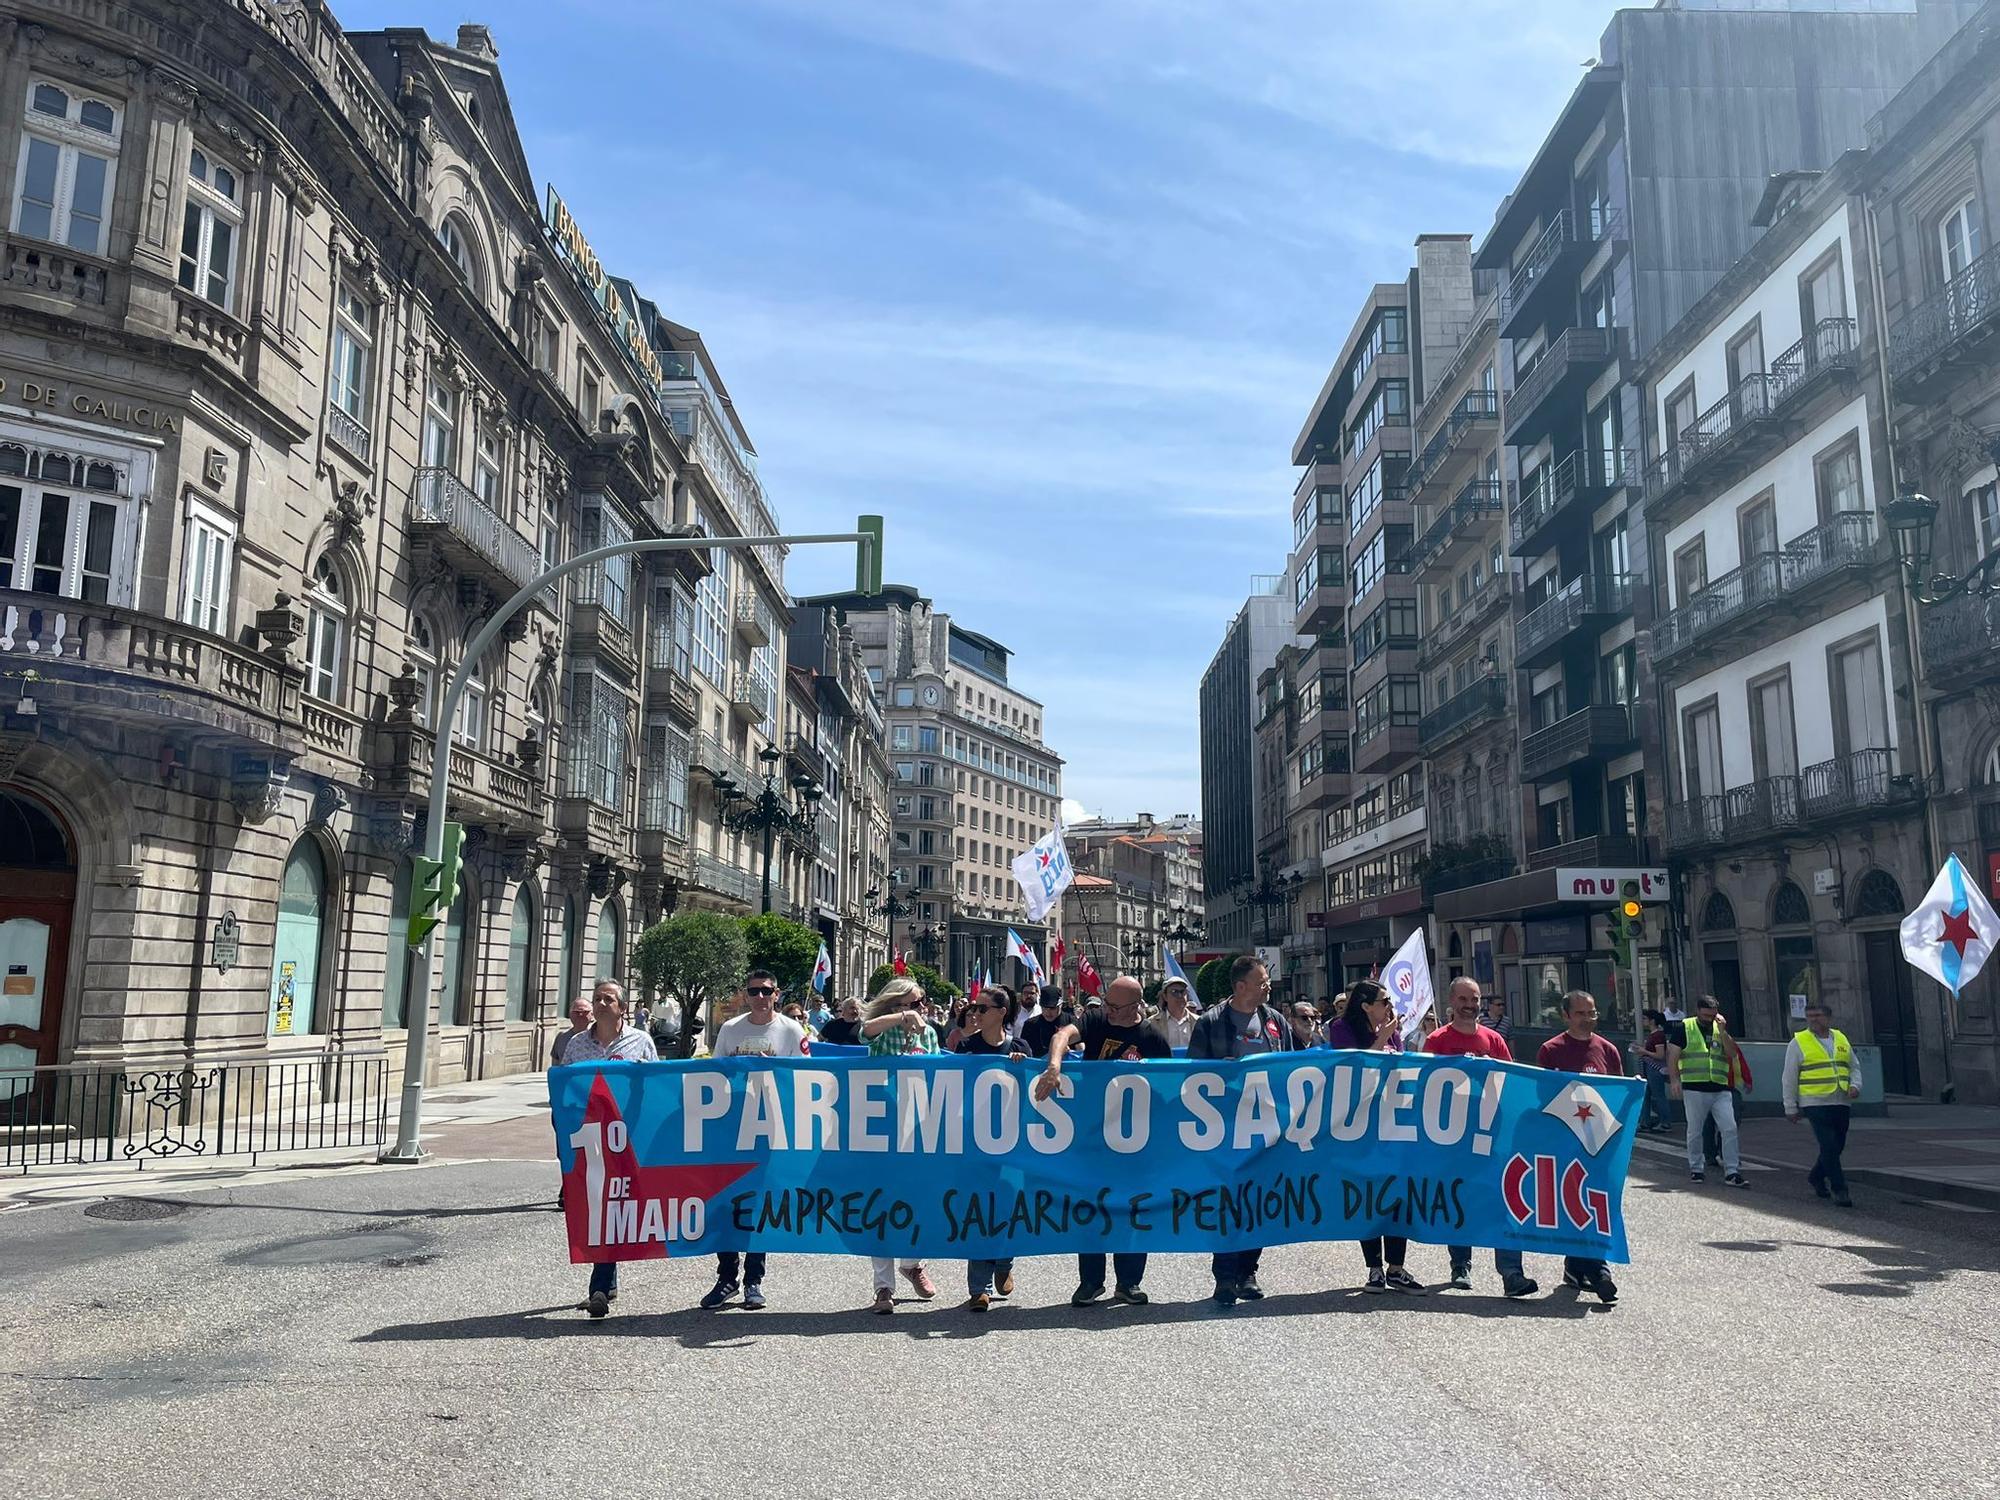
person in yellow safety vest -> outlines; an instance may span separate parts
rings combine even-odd
[[[1793,1036],[1787,1051],[1782,1082],[1787,1117],[1795,1123],[1803,1118],[1811,1123],[1818,1145],[1818,1158],[1806,1177],[1818,1195],[1846,1208],[1852,1206],[1841,1161],[1848,1133],[1852,1101],[1861,1095],[1862,1077],[1847,1036],[1831,1026],[1830,1010],[1824,1003],[1814,999],[1805,1009],[1807,1029]]]
[[[1737,1188],[1749,1186],[1741,1170],[1738,1132],[1730,1083],[1732,1063],[1740,1059],[1740,1049],[1720,1017],[1716,997],[1704,994],[1697,1001],[1695,1016],[1683,1022],[1668,1024],[1669,1095],[1683,1100],[1686,1117],[1686,1149],[1691,1181],[1704,1182],[1703,1127],[1713,1117],[1720,1137],[1726,1183]]]

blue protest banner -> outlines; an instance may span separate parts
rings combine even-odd
[[[1176,1061],[1073,1064],[1055,1098],[1032,1097],[1040,1062],[989,1057],[726,1059],[564,1066],[549,1073],[573,1261],[629,1260],[737,1249],[965,1258],[1085,1251],[1201,1251],[1398,1234],[1420,1240],[1627,1260],[1620,1203],[1643,1095],[1639,1080],[1568,1074],[1478,1058],[1316,1051],[1235,1062]]]

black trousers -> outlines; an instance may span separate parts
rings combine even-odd
[[[1263,1250],[1257,1249],[1215,1253],[1212,1257],[1212,1275],[1218,1283],[1239,1281],[1247,1277],[1256,1275]]]
[[[1851,1112],[1848,1105],[1825,1105],[1804,1108],[1801,1112],[1812,1127],[1818,1146],[1818,1157],[1807,1178],[1814,1185],[1823,1183],[1834,1192],[1846,1194],[1847,1188],[1841,1161],[1848,1134]]]
[[[764,1252],[751,1251],[741,1254],[741,1266],[744,1281],[760,1284],[764,1276],[766,1259]],[[738,1281],[739,1251],[724,1251],[717,1254],[717,1273],[719,1278],[728,1281]]]
[[[1148,1258],[1146,1253],[1116,1253],[1110,1257],[1116,1277],[1116,1284],[1121,1287],[1135,1287],[1143,1281]],[[1085,1253],[1077,1256],[1080,1285],[1099,1287],[1104,1286],[1107,1256],[1102,1253]]]
[[[1408,1243],[1406,1238],[1398,1236],[1379,1236],[1374,1238],[1358,1241],[1366,1264],[1370,1270],[1382,1268],[1384,1264],[1385,1250],[1388,1265],[1404,1266]]]

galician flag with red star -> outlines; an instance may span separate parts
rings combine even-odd
[[[1560,1121],[1570,1129],[1587,1152],[1594,1157],[1623,1126],[1615,1112],[1595,1087],[1580,1080],[1565,1088],[1544,1106],[1543,1112]]]
[[[2000,940],[2000,918],[1978,884],[1969,875],[1955,853],[1950,855],[1921,903],[1901,922],[1900,935],[1906,961],[1937,979],[1957,996],[1979,973]]]

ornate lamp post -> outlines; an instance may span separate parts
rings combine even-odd
[[[1152,954],[1152,942],[1145,934],[1134,932],[1128,936],[1122,950],[1122,956],[1126,970],[1143,983]]]
[[[1260,865],[1260,878],[1256,883],[1242,882],[1250,888],[1242,894],[1242,900],[1261,909],[1265,947],[1272,945],[1271,915],[1274,910],[1289,905],[1290,895],[1284,884],[1275,879],[1270,864]]]
[[[1162,930],[1162,937],[1177,947],[1185,948],[1190,945],[1198,945],[1206,941],[1200,917],[1191,915],[1180,903],[1175,903],[1169,910],[1169,925]]]
[[[754,792],[740,786],[726,773],[711,773],[724,824],[736,832],[760,832],[762,836],[762,913],[772,912],[771,870],[774,841],[780,833],[794,847],[812,849],[818,844],[817,805],[824,793],[815,778],[803,772],[791,778],[788,789],[776,771],[783,755],[774,747],[767,746],[758,753],[763,769],[763,785]]]

